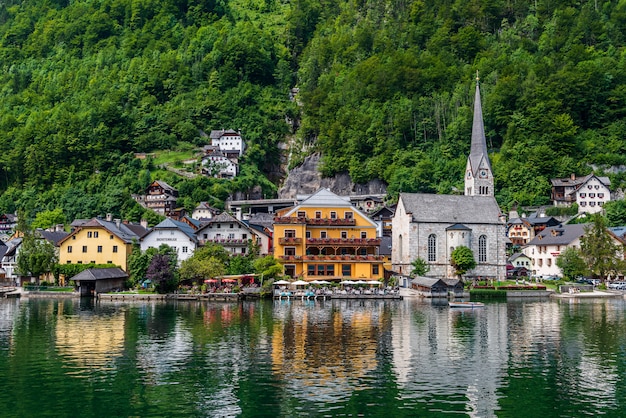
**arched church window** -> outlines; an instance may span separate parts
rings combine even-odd
[[[435,234],[431,234],[428,238],[428,262],[432,262],[436,261],[436,236]]]
[[[484,234],[479,237],[478,245],[479,243],[478,253],[479,263],[485,263],[487,260],[487,238]]]
[[[402,260],[403,254],[403,239],[402,235],[399,235],[398,242],[398,256],[399,260]]]

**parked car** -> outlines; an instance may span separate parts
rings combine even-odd
[[[556,281],[560,280],[560,277],[556,276],[557,275],[553,275],[551,276],[547,276],[543,277],[543,278],[544,281],[548,280],[552,280]]]
[[[608,284],[608,288],[610,289],[617,290],[626,290],[626,282],[612,282]]]

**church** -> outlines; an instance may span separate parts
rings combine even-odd
[[[413,268],[412,263],[415,259],[420,258],[428,263],[430,269],[426,276],[440,278],[456,278],[455,270],[450,263],[451,254],[454,249],[462,245],[472,249],[477,266],[464,275],[464,279],[481,278],[505,279],[506,273],[506,226],[504,218],[494,196],[494,179],[486,144],[479,84],[477,79],[475,95],[470,154],[468,158],[464,177],[465,183],[464,195],[446,195],[411,193],[401,193],[392,222],[392,270],[404,276],[410,276]]]

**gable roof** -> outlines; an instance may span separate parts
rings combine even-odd
[[[300,203],[294,207],[288,209],[283,216],[289,216],[303,208],[343,208],[350,209],[352,212],[357,213],[366,221],[372,225],[376,226],[375,222],[365,213],[351,204],[349,196],[341,196],[337,195],[326,188],[323,188],[306,198]],[[301,200],[299,196],[297,200]]]
[[[552,227],[548,227],[535,236],[526,246],[535,245],[540,245],[544,246],[551,245],[568,245],[585,234],[585,229],[589,224],[565,224]]]
[[[37,232],[40,236],[42,238],[50,242],[56,246],[62,239],[69,235],[69,234],[63,231],[54,231],[38,230]]]
[[[197,242],[197,238],[193,229],[193,228],[186,223],[174,220],[168,217],[157,225],[153,227],[151,231],[145,236],[159,230],[163,230],[178,229],[195,242]]]
[[[500,220],[501,212],[494,196],[439,195],[435,194],[406,193],[401,193],[399,200],[404,206],[406,212],[412,215],[412,222],[464,224],[505,224]]]
[[[597,176],[593,173],[592,173],[582,177],[577,177],[573,176],[560,178],[551,179],[552,185],[556,187],[573,187],[576,189],[588,182],[588,181],[594,177],[598,179],[601,183],[608,187],[609,187],[611,183],[609,178],[605,176]]]
[[[119,238],[127,244],[131,244],[135,240],[139,240],[141,237],[130,228],[129,225],[122,223],[118,227],[116,223],[97,218],[92,218],[92,219],[82,224],[73,232],[60,240],[57,244],[60,244],[83,229],[88,228],[102,228]]]
[[[84,270],[71,278],[70,280],[79,281],[94,281],[99,280],[112,279],[127,278],[128,274],[124,272],[121,268],[117,267],[111,268],[92,268]]]
[[[522,257],[529,258],[529,257],[522,253],[518,252],[519,253],[515,253],[509,257],[508,261],[511,262],[516,260],[517,259]]]

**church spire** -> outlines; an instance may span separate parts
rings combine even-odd
[[[478,72],[477,71],[476,82],[476,87],[474,105],[474,110],[471,140],[471,147],[466,169],[465,186],[465,195],[494,195],[493,184],[493,176],[489,159],[484,128]]]

